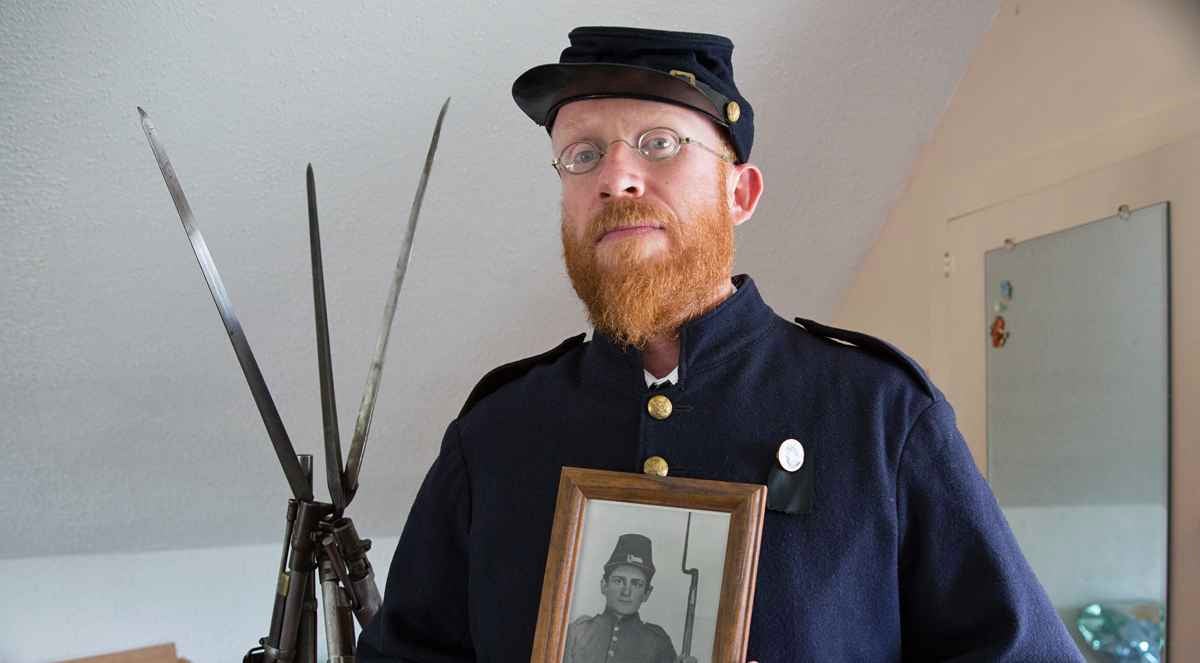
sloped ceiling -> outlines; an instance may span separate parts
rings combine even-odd
[[[571,26],[628,25],[725,33],[734,39],[739,86],[756,108],[758,135],[753,159],[766,173],[767,193],[754,220],[739,229],[738,270],[751,273],[779,313],[827,319],[872,241],[996,11],[996,1],[918,0],[900,3],[822,2],[697,3],[461,2],[275,4],[226,2],[54,3],[12,0],[0,7],[0,281],[0,479],[1,557],[219,546],[278,540],[288,489],[138,123],[135,106],[144,105],[158,126],[298,452],[322,454],[303,176],[308,162],[316,169],[342,436],[349,438],[398,245],[437,107],[453,96],[392,338],[360,493],[351,511],[365,536],[396,535],[448,422],[477,378],[494,365],[540,351],[586,327],[561,267],[557,234],[558,192],[544,132],[526,121],[510,100],[510,82],[527,67],[556,59]]]

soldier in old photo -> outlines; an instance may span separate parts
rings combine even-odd
[[[662,627],[642,620],[639,613],[642,604],[650,598],[653,590],[652,581],[655,572],[651,540],[642,534],[628,533],[620,536],[609,560],[604,566],[601,591],[605,598],[605,607],[602,613],[577,619],[568,628],[563,663],[677,663],[676,651],[667,633]]]

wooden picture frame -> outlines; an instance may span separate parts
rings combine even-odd
[[[561,472],[551,541],[546,564],[531,663],[562,663],[577,582],[590,583],[588,578],[577,581],[580,570],[608,583],[607,568],[613,564],[605,552],[604,572],[596,569],[596,552],[589,552],[587,568],[577,568],[587,533],[589,513],[602,513],[601,508],[619,513],[624,505],[645,511],[645,507],[661,507],[647,517],[678,517],[677,510],[688,510],[688,539],[691,535],[692,513],[714,518],[727,517],[728,529],[724,541],[723,563],[714,561],[721,570],[719,605],[715,610],[715,633],[711,634],[712,652],[692,652],[702,663],[745,663],[767,491],[763,485],[656,476],[566,467]],[[683,558],[661,559],[656,553],[653,577],[673,568],[678,575]],[[611,535],[608,542],[588,543],[589,549],[614,550]],[[710,540],[720,528],[709,528]],[[691,623],[695,622],[696,607],[691,609]],[[709,596],[713,593],[710,579]]]

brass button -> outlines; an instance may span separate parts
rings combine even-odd
[[[650,415],[654,418],[660,420],[665,420],[670,416],[673,410],[673,406],[669,398],[661,394],[657,394],[650,398],[647,404],[647,408]]]
[[[731,123],[736,123],[740,118],[741,113],[740,106],[736,101],[730,101],[726,106],[725,111],[727,120]]]
[[[667,476],[669,468],[666,460],[660,456],[651,456],[645,460],[643,468],[645,474],[663,477]]]

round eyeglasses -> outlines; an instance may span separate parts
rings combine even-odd
[[[624,139],[618,139],[608,142],[608,147],[617,142],[625,143],[648,161],[656,162],[668,160],[676,156],[684,145],[695,145],[729,163],[735,163],[735,158],[713,149],[690,137],[682,137],[672,129],[664,127],[656,127],[648,130],[639,135],[635,145]],[[551,164],[558,171],[577,175],[593,171],[608,152],[605,148],[590,140],[573,142],[566,146]]]

